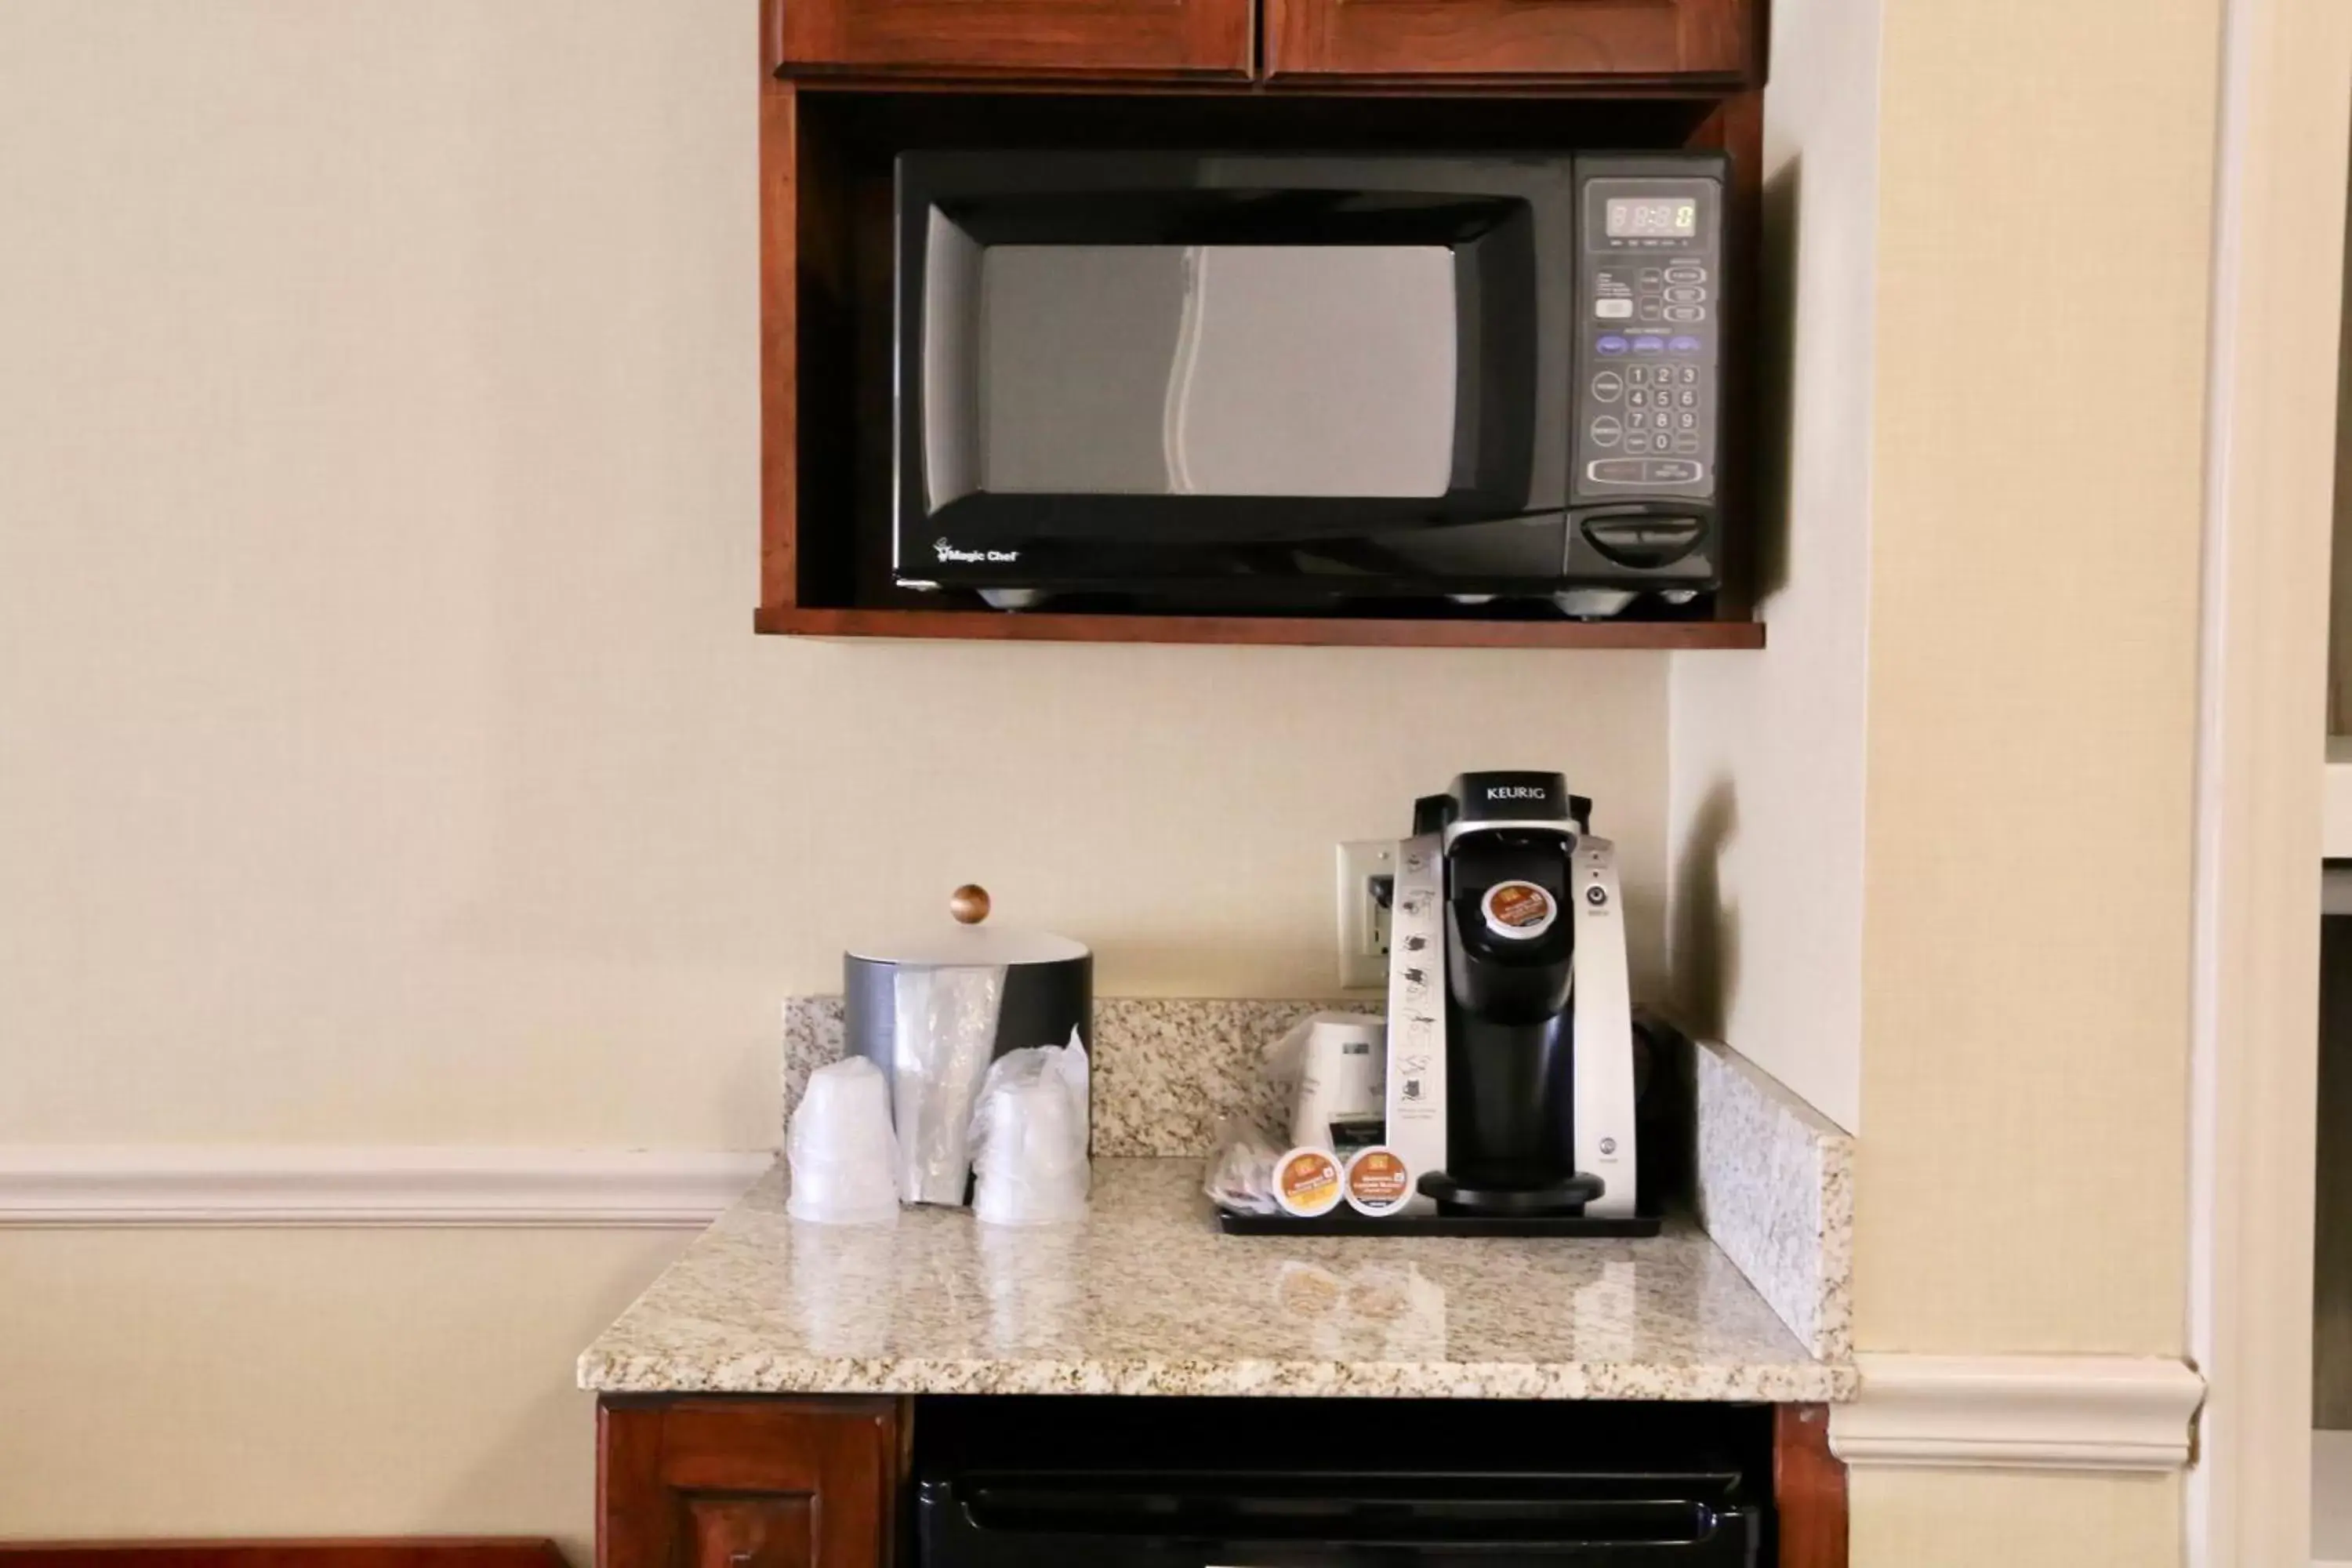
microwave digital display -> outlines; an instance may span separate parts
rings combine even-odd
[[[1697,232],[1698,211],[1696,203],[1689,199],[1658,198],[1610,198],[1605,205],[1604,232],[1609,238],[1660,237],[1695,238]]]

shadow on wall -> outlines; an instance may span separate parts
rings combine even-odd
[[[1754,380],[1756,416],[1755,498],[1750,550],[1753,594],[1759,603],[1785,585],[1788,578],[1791,456],[1794,404],[1796,287],[1801,180],[1801,158],[1793,156],[1767,180],[1763,189],[1761,274],[1756,294],[1759,313]]]
[[[564,1520],[572,1529],[547,1531],[569,1564],[593,1563],[595,1505],[587,1476],[593,1471],[596,1395],[572,1386],[561,1363],[551,1366],[547,1386],[529,1400],[526,1415],[510,1420],[466,1473],[465,1479],[438,1496],[422,1516],[436,1520],[482,1521],[485,1533],[506,1528],[516,1512],[515,1477],[527,1476],[565,1495],[561,1500]],[[551,1433],[584,1439],[568,1453],[550,1452]],[[549,1480],[549,1468],[561,1464],[566,1474],[564,1480]]]
[[[1725,1026],[1725,1001],[1738,982],[1739,959],[1736,907],[1727,905],[1722,889],[1721,866],[1738,828],[1737,797],[1728,780],[1717,780],[1691,821],[1676,868],[1671,939],[1678,1022],[1695,1037],[1721,1039]]]
[[[1801,183],[1801,159],[1793,155],[1766,180],[1762,195],[1760,276],[1754,298],[1759,313],[1753,386],[1756,411],[1753,510],[1748,554],[1753,591],[1759,604],[1786,585],[1789,574],[1797,298],[1796,288]],[[1739,980],[1738,909],[1724,895],[1723,866],[1738,826],[1737,795],[1731,780],[1717,778],[1687,826],[1675,868],[1669,936],[1673,994],[1679,1021],[1694,1037],[1722,1038],[1727,1002]]]

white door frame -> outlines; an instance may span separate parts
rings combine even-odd
[[[2188,1493],[2188,1559],[2199,1568],[2289,1568],[2310,1562],[2309,1431],[2318,941],[2330,544],[2347,134],[2352,134],[2352,6],[2344,0],[2227,0],[2215,218],[2193,994],[2189,1347],[2210,1387]]]

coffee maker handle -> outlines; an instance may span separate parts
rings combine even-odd
[[[1415,802],[1412,832],[1414,837],[1442,833],[1458,817],[1459,803],[1449,793],[1419,797]]]
[[[1573,1142],[1577,1172],[1600,1177],[1606,1185],[1601,1196],[1587,1203],[1585,1214],[1596,1217],[1629,1217],[1638,1213],[1635,1069],[1625,932],[1612,842],[1588,836],[1579,839],[1572,854],[1570,892],[1575,936],[1573,993]]]

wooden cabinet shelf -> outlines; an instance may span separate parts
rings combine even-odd
[[[987,611],[774,607],[759,611],[754,623],[760,632],[804,637],[1084,642],[1202,643],[1309,646],[1625,649],[1756,649],[1765,645],[1765,626],[1754,621],[1693,621],[1665,622],[1170,616],[1147,614],[1013,613]]]
[[[1729,85],[1760,76],[1761,5],[1748,0],[1446,0],[1450,53],[1419,53],[1433,9],[1407,0],[1270,0],[1270,83],[1234,79],[1224,31],[1248,6],[1234,0],[1156,0],[1141,7],[1175,30],[1153,43],[1120,22],[1138,0],[814,0],[770,14],[772,51],[790,41],[810,73],[769,79],[761,93],[762,456],[759,631],[787,636],[939,639],[1586,649],[1759,649],[1766,632],[1751,618],[1746,563],[1753,516],[1752,283],[1760,247],[1761,91]],[[1595,621],[1444,613],[1383,617],[982,611],[970,595],[918,594],[896,583],[887,555],[895,482],[896,159],[908,149],[1078,147],[1149,151],[1220,146],[1330,152],[1449,149],[1706,150],[1730,154],[1726,306],[1725,586],[1707,618]],[[1120,50],[1133,47],[1184,62],[1146,83]],[[953,13],[966,31],[934,36],[930,21]],[[1032,24],[994,39],[988,19]]]

